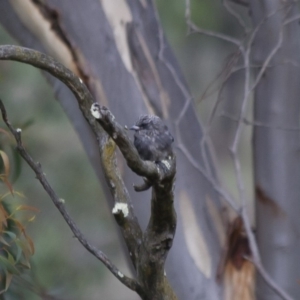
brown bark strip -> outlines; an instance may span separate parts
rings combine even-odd
[[[271,211],[275,216],[280,217],[286,217],[286,215],[285,213],[273,199],[267,195],[265,191],[259,186],[256,186],[255,191],[256,197],[259,202],[264,205],[269,207]]]
[[[89,77],[88,75],[82,68],[79,64],[80,60],[79,55],[76,50],[74,46],[63,27],[61,23],[59,11],[56,9],[51,7],[43,1],[39,0],[31,0],[33,4],[37,7],[46,20],[51,24],[51,29],[57,36],[66,46],[69,50],[70,51],[77,68],[78,73],[77,73],[80,77],[85,83],[88,81]]]
[[[240,299],[247,300],[251,300],[255,299],[254,294],[255,286],[254,288],[255,278],[255,267],[250,260],[252,256],[247,235],[241,217],[237,217],[230,226],[228,233],[227,247],[224,264],[218,275],[222,277],[224,284],[225,300],[236,300]]]
[[[71,57],[74,63],[73,66],[72,71],[79,76],[88,87],[97,101],[103,105],[108,105],[107,99],[101,82],[93,73],[83,54],[78,50],[76,46],[68,35],[62,23],[61,18],[59,11],[55,8],[50,7],[48,4],[43,1],[39,0],[30,0],[34,6],[35,6],[46,21],[50,24],[50,28],[58,40],[62,42],[68,50]]]

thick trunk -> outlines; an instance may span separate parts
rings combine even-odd
[[[299,99],[300,89],[299,79],[300,75],[299,63],[300,43],[300,33],[299,20],[286,24],[288,19],[299,14],[298,5],[292,1],[283,1],[266,0],[264,1],[251,1],[252,14],[254,25],[258,26],[263,20],[254,43],[254,64],[262,65],[273,49],[280,46],[255,91],[255,98],[254,117],[256,121],[267,126],[256,126],[254,130],[254,153],[257,214],[257,237],[263,263],[267,270],[277,283],[280,286],[296,299],[299,297],[300,289],[297,280],[300,276],[300,262],[299,257],[300,241],[299,236],[300,224],[299,220],[300,208],[299,196],[300,192],[299,180],[300,176],[299,137],[299,115],[300,103]],[[258,282],[258,299],[280,299],[259,277]]]

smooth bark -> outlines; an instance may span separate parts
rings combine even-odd
[[[293,1],[284,1],[266,0],[262,1],[251,1],[251,8],[254,26],[261,26],[253,45],[253,56],[254,64],[262,65],[266,59],[274,49],[279,48],[255,90],[254,120],[267,126],[254,126],[254,159],[255,169],[257,236],[258,243],[264,265],[275,281],[295,299],[299,298],[300,288],[296,278],[300,278],[300,263],[299,256],[300,242],[299,235],[300,225],[299,221],[300,207],[299,195],[300,191],[299,179],[300,175],[299,136],[299,115],[300,103],[299,99],[300,87],[299,81],[300,75],[299,63],[300,43],[300,30],[299,21],[288,21],[299,14],[298,4]],[[257,299],[280,299],[266,284],[259,276]]]

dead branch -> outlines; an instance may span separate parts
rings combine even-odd
[[[2,118],[5,123],[13,135],[17,143],[17,150],[21,156],[27,163],[35,173],[37,178],[61,214],[71,230],[80,243],[94,256],[104,264],[116,278],[126,286],[132,290],[137,292],[138,294],[143,295],[143,291],[141,287],[137,281],[133,279],[126,276],[121,272],[118,269],[102,251],[98,249],[88,241],[73,220],[66,209],[64,200],[59,197],[50,184],[47,179],[43,171],[40,163],[34,161],[23,145],[21,135],[22,130],[19,128],[15,129],[11,124],[7,116],[6,110],[4,104],[0,99],[0,109],[2,114]]]
[[[225,196],[224,198],[231,207],[235,208],[235,210],[242,219],[248,239],[253,259],[252,261],[263,278],[276,293],[284,299],[291,299],[289,295],[276,284],[266,272],[261,262],[260,255],[255,237],[251,228],[249,217],[246,210],[246,200],[244,183],[241,170],[241,164],[238,155],[238,148],[241,135],[243,131],[244,123],[248,106],[250,95],[260,81],[267,67],[269,67],[271,60],[281,47],[283,39],[283,27],[279,34],[277,43],[265,60],[260,71],[256,77],[252,86],[251,83],[251,70],[250,59],[253,42],[261,26],[271,17],[284,7],[280,7],[263,18],[261,22],[250,33],[244,24],[236,14],[228,5],[227,1],[222,2],[228,10],[229,7],[229,12],[235,16],[245,30],[245,36],[248,36],[248,40],[238,40],[230,36],[225,35],[221,33],[200,28],[191,21],[191,15],[190,0],[186,0],[186,4],[185,17],[189,33],[197,33],[216,38],[233,44],[238,47],[243,59],[243,65],[245,74],[244,93],[242,103],[237,122],[237,126],[232,144],[229,150],[233,161],[241,206],[238,208],[234,205],[235,201],[221,188],[219,187],[217,182],[211,179],[207,171],[196,162],[194,162],[195,167],[210,180],[216,190],[221,195]],[[298,14],[297,16],[287,20],[283,24],[283,26],[299,19]],[[191,158],[183,145],[180,145],[181,149],[191,162]],[[207,137],[204,133],[204,135],[202,143],[204,144]],[[243,4],[243,3],[235,1],[236,3]]]
[[[14,129],[7,119],[5,107],[0,104],[4,120],[14,135],[18,145],[18,151],[34,171],[43,186],[80,242],[92,253],[105,264],[110,271],[125,285],[136,292],[144,299],[158,299],[166,295],[171,299],[177,299],[164,274],[164,264],[168,253],[172,245],[176,227],[176,214],[174,208],[174,197],[173,188],[176,170],[176,157],[174,156],[160,164],[148,161],[143,161],[139,156],[136,149],[127,134],[127,129],[116,122],[115,118],[109,110],[94,103],[92,96],[82,80],[61,64],[44,54],[34,50],[16,46],[6,45],[0,47],[0,60],[14,60],[30,64],[41,69],[45,70],[66,84],[75,96],[82,112],[95,134],[98,141],[102,164],[107,182],[115,202],[113,213],[120,227],[134,265],[137,271],[138,281],[125,276],[114,266],[102,252],[89,244],[65,210],[64,204],[58,197],[47,181],[41,168],[40,164],[34,162],[25,149],[22,144],[20,131]],[[129,167],[137,174],[146,178],[152,185],[151,216],[146,232],[143,234],[133,211],[130,197],[117,168],[115,152],[115,144],[119,147]]]
[[[146,178],[152,184],[151,215],[147,228],[140,243],[139,252],[136,265],[138,277],[149,299],[155,299],[159,296],[168,295],[176,299],[175,295],[168,284],[164,271],[164,266],[167,255],[172,245],[176,228],[176,214],[174,208],[174,197],[173,188],[176,170],[176,160],[175,156],[166,161],[162,161],[160,165],[153,162],[141,160],[136,149],[127,134],[126,129],[116,122],[115,118],[109,110],[105,107],[101,107],[96,103],[91,106],[92,114],[105,130],[120,149],[130,168],[136,173]]]

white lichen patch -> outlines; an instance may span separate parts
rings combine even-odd
[[[118,272],[118,276],[121,278],[125,277],[124,276],[119,270]]]
[[[129,212],[128,205],[125,203],[116,203],[112,210],[112,213],[115,214],[120,214],[118,213],[122,212],[124,217],[126,218],[128,216]]]
[[[63,204],[65,204],[65,200],[63,198],[59,198],[59,202]]]
[[[20,132],[21,134],[22,130],[21,128],[17,128],[16,130],[19,134]]]
[[[92,115],[93,115],[93,117],[97,119],[101,119],[101,115],[100,111],[99,106],[97,103],[93,103],[90,110]]]
[[[80,77],[79,80],[82,85],[83,83],[83,81]]]

